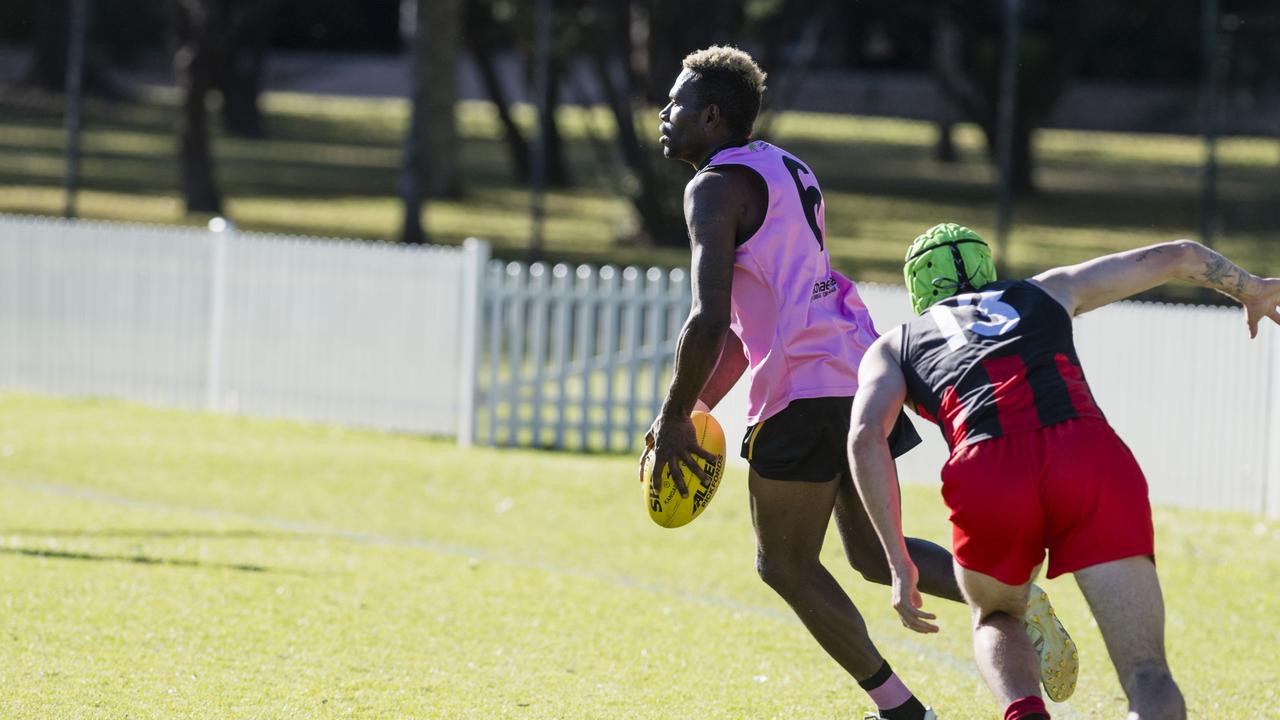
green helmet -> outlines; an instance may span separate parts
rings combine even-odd
[[[978,234],[969,228],[953,223],[942,223],[931,228],[915,240],[907,251],[904,268],[904,278],[914,310],[918,314],[938,301],[954,295],[977,290],[997,279],[990,248]]]

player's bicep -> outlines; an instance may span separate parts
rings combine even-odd
[[[709,172],[696,177],[687,190],[685,200],[685,214],[690,236],[692,260],[692,293],[695,312],[705,312],[718,318],[728,319],[735,253],[739,203],[732,182],[724,176]]]
[[[851,421],[851,442],[860,439],[882,439],[888,437],[896,422],[907,395],[906,381],[897,357],[896,347],[892,341],[892,335],[887,335],[877,340],[867,351],[859,366],[859,387],[854,399]]]

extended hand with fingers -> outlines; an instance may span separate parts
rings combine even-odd
[[[913,563],[908,562],[902,568],[893,568],[892,585],[893,607],[900,617],[905,627],[920,633],[934,633],[939,631],[939,627],[931,622],[936,619],[936,615],[922,609],[923,602],[918,587],[918,571]]]
[[[1239,298],[1246,312],[1246,319],[1249,329],[1251,338],[1256,338],[1259,323],[1265,316],[1280,326],[1280,278],[1258,278],[1258,284]]]

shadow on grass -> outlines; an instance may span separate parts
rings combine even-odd
[[[273,159],[270,144],[267,140],[259,148],[260,154],[215,155],[214,168],[221,189],[226,196],[276,197],[286,199],[346,197],[397,197],[400,169],[398,164],[381,166],[339,165],[317,161]],[[81,155],[81,188],[111,192],[172,193],[178,190],[178,170],[176,157],[167,155],[144,155],[125,152],[87,151]],[[0,185],[62,187],[65,157],[61,148],[33,148],[0,140],[0,157],[9,156],[11,161],[0,164]],[[466,162],[462,168],[464,196],[484,198],[493,190],[509,191],[522,189],[513,183],[500,150],[464,141],[462,148]],[[22,167],[22,159],[30,165]]]
[[[174,133],[179,115],[179,108],[169,104],[129,102],[107,103],[91,100],[83,108],[82,122],[85,127],[105,128],[138,132]],[[64,127],[64,107],[60,98],[37,102],[32,102],[24,98],[13,99],[0,90],[0,122],[19,123],[34,127],[55,128],[60,129]]]
[[[246,196],[294,200],[314,198],[323,199],[337,197],[396,197],[396,173],[391,170],[377,170],[319,167],[298,163],[263,163],[244,160],[220,160],[216,171],[223,194],[228,197]],[[81,189],[107,192],[153,194],[177,193],[179,189],[177,172],[173,162],[167,159],[111,158],[89,155],[82,160]],[[0,168],[0,185],[22,186],[61,189],[64,185],[60,171],[37,174],[10,168]]]
[[[399,147],[403,140],[403,129],[398,122],[363,123],[351,118],[274,113],[269,111],[263,114],[268,137],[264,140],[301,140],[376,148]],[[89,103],[84,112],[82,123],[83,129],[131,132],[175,137],[181,109],[175,105],[166,103],[119,102],[110,104]],[[64,109],[61,105],[8,102],[0,95],[0,122],[39,128],[60,130],[64,128]],[[223,138],[217,113],[209,112],[214,142]]]
[[[129,563],[143,565],[200,568],[229,569],[244,572],[303,575],[300,571],[275,569],[252,564],[222,563],[172,558],[164,558],[142,555],[116,555],[28,548],[13,548],[5,547],[0,549],[1,554],[53,559],[101,562]]]
[[[0,528],[0,536],[10,536],[76,538],[117,538],[160,539],[252,540],[261,539],[294,540],[299,539],[311,539],[307,535],[289,532],[268,532],[246,529],[221,531],[211,530],[199,531],[180,529],[176,530],[160,529],[115,529],[93,530],[44,528]]]

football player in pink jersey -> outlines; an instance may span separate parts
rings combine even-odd
[[[869,580],[888,585],[892,576],[852,481],[845,449],[859,361],[878,335],[853,283],[832,269],[826,247],[823,195],[813,171],[794,155],[751,136],[766,77],[748,54],[731,47],[712,47],[687,56],[659,118],[664,156],[690,163],[697,172],[685,188],[684,205],[692,252],[692,308],[678,339],[674,373],[662,410],[646,437],[646,454],[653,452],[655,477],[668,468],[682,494],[686,494],[677,462],[701,474],[692,456],[705,454],[696,443],[690,412],[715,406],[745,371],[750,374],[748,430],[741,452],[750,464],[749,489],[760,576],[789,604],[819,643],[869,694],[885,720],[918,720],[935,717],[894,673],[873,644],[858,610],[818,558],[833,511],[850,564]],[[962,598],[945,548],[913,538],[907,542],[922,591],[959,602]],[[896,456],[920,441],[904,415],[888,436]],[[1035,630],[1054,648],[1071,642],[1054,620]],[[1074,688],[1075,668],[1046,679],[1062,698]]]

